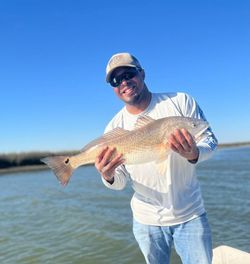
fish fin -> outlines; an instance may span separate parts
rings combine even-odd
[[[92,141],[83,147],[83,149],[81,149],[81,152],[83,152],[91,148],[92,147],[102,144],[104,144],[109,145],[109,141],[114,141],[114,138],[116,138],[124,136],[129,134],[131,132],[129,131],[118,127],[106,133],[100,137]]]
[[[136,129],[144,126],[156,120],[148,116],[143,116],[145,115],[138,117],[137,122],[136,120],[135,127]]]
[[[69,181],[74,169],[71,165],[70,162],[70,157],[64,156],[51,156],[53,157],[48,157],[41,159],[42,162],[48,165],[53,171],[60,183],[65,186]]]
[[[156,162],[155,161],[157,170],[161,175],[165,175],[167,170],[167,162],[169,151],[167,139],[166,141],[165,139],[162,145],[160,145],[159,152],[159,158]]]
[[[163,176],[164,175],[166,174],[167,168],[167,164],[166,159],[164,160],[162,160],[158,162],[156,162],[156,168],[159,174]]]

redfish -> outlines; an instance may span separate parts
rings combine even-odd
[[[129,131],[122,128],[116,128],[113,130],[92,141],[83,148],[78,154],[70,156],[53,156],[44,158],[41,161],[47,164],[54,172],[61,184],[66,185],[69,181],[74,170],[80,166],[94,163],[97,156],[105,146],[114,147],[118,153],[123,154],[124,164],[140,164],[154,161],[159,170],[162,174],[166,172],[165,162],[170,151],[167,140],[170,134],[174,132],[177,129],[186,129],[194,138],[197,142],[198,140],[209,126],[208,122],[203,120],[186,117],[180,117],[176,116],[172,117],[167,117],[155,120],[147,116],[140,116],[136,122],[134,130]]]

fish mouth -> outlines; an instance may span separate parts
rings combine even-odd
[[[203,126],[203,127],[195,136],[195,140],[198,141],[202,138],[203,133],[209,128],[209,125],[207,121]]]

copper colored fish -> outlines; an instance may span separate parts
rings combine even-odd
[[[100,152],[105,146],[114,147],[118,153],[122,153],[125,160],[124,164],[139,164],[154,161],[158,167],[160,173],[165,173],[166,168],[162,166],[165,162],[170,151],[167,140],[169,136],[174,130],[183,128],[189,131],[193,136],[196,141],[209,126],[208,122],[202,120],[185,117],[168,117],[155,120],[147,116],[142,116],[138,118],[134,130],[131,131],[120,128],[115,129],[92,141],[83,148],[78,154],[70,156],[61,156],[47,157],[41,160],[45,163],[53,170],[58,179],[63,185],[67,184],[74,170],[80,166],[94,163],[96,158]]]

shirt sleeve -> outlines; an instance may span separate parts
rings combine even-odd
[[[115,190],[120,190],[124,189],[126,185],[129,178],[129,174],[126,169],[124,165],[122,165],[117,168],[116,167],[114,178],[114,182],[111,184],[108,182],[102,177],[102,180],[105,186],[108,188]]]
[[[210,126],[204,133],[201,139],[197,142],[197,146],[199,150],[199,156],[198,160],[196,164],[206,160],[210,158],[216,149],[218,144],[218,142]],[[207,121],[205,116],[202,110],[196,101],[190,96],[186,94],[184,94],[185,97],[184,102],[185,109],[184,107],[183,111],[184,115],[189,117],[201,119],[205,121]]]

